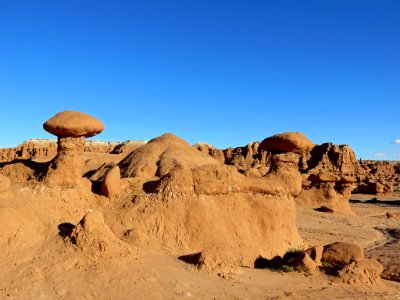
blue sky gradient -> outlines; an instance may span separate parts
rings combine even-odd
[[[0,1],[0,100],[2,105],[0,147],[10,147],[30,138],[54,138],[42,129],[42,123],[56,113],[68,109],[85,112],[101,119],[107,128],[95,139],[121,141],[129,139],[150,139],[166,132],[172,132],[190,142],[205,141],[218,147],[239,146],[285,131],[300,131],[317,144],[330,141],[336,144],[349,144],[360,158],[379,159],[400,159],[400,145],[393,142],[400,137],[400,0],[261,1],[84,1]]]

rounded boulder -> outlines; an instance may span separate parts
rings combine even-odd
[[[112,198],[118,194],[120,190],[121,186],[120,168],[117,166],[115,166],[109,170],[105,176],[102,182],[101,189],[102,194],[106,196],[107,197]]]
[[[345,265],[350,263],[353,261],[364,258],[364,253],[363,249],[359,246],[355,244],[344,242],[335,242],[337,243],[330,244],[325,246],[322,255],[322,261],[326,261],[332,263],[341,265]]]

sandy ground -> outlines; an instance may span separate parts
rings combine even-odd
[[[343,284],[335,277],[320,273],[313,275],[295,272],[285,273],[263,269],[240,268],[239,273],[229,280],[200,271],[171,255],[138,249],[134,259],[121,260],[112,258],[90,262],[91,257],[82,255],[68,248],[59,234],[59,229],[48,223],[41,232],[33,231],[37,243],[31,244],[27,256],[18,255],[18,251],[1,254],[0,267],[0,299],[7,299],[400,299],[400,282],[397,282],[400,268],[399,264],[400,236],[397,231],[400,227],[400,206],[396,200],[400,199],[400,195],[396,194],[390,197],[378,197],[379,203],[365,203],[373,196],[363,195],[353,195],[351,207],[357,216],[348,216],[317,212],[310,209],[297,207],[297,223],[300,234],[310,246],[327,244],[338,241],[355,242],[365,248],[366,256],[378,258],[385,267],[385,277],[393,280],[385,280],[380,284],[363,286]],[[398,216],[391,218],[386,217],[387,211]],[[3,199],[1,206],[11,205],[8,201]],[[30,193],[26,189],[15,193]],[[78,218],[72,212],[70,220]]]

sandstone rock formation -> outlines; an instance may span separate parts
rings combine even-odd
[[[230,148],[223,150],[219,150],[212,146],[203,143],[194,145],[195,148],[213,157],[225,162],[225,164],[234,165],[240,172],[244,173],[250,169],[268,169],[270,165],[272,154],[292,152],[299,155],[299,169],[302,173],[315,174],[322,172],[331,173],[337,175],[358,175],[362,170],[356,158],[354,153],[348,145],[334,145],[330,143],[326,143],[321,145],[314,145],[309,139],[299,132],[286,132],[266,138],[260,143],[256,142],[250,143],[244,147]]]
[[[211,248],[206,249],[201,252],[196,253],[187,255],[180,256],[179,259],[187,263],[194,265],[197,269],[205,271],[212,274],[216,274],[221,277],[227,279],[231,277],[238,272],[238,266],[233,265],[231,255],[229,249],[220,249],[213,247],[209,247]]]
[[[107,197],[112,198],[116,196],[119,192],[121,187],[121,183],[119,182],[121,181],[120,174],[120,168],[117,166],[115,166],[109,170],[105,175],[102,181],[101,190],[102,194],[106,196]]]
[[[393,182],[387,181],[383,178],[378,179],[377,181],[368,177],[367,178],[360,182],[357,187],[357,192],[367,194],[381,195],[384,194],[392,193],[394,190]]]
[[[364,252],[362,248],[358,245],[344,242],[335,242],[337,243],[330,244],[325,246],[322,255],[322,260],[331,263],[335,265],[343,266],[349,264],[354,261],[359,260],[364,258]]]
[[[309,152],[314,146],[312,142],[305,136],[299,132],[284,132],[265,139],[261,142],[259,146],[261,150],[265,150],[274,153],[282,153],[289,152],[300,153],[298,154]]]
[[[114,283],[131,291],[137,287],[137,282],[147,281],[146,289],[160,279],[167,283],[185,281],[192,275],[196,283],[196,275],[188,273],[192,268],[229,278],[243,267],[254,267],[259,257],[270,259],[271,265],[283,262],[293,269],[315,274],[319,270],[338,275],[343,283],[377,283],[383,268],[376,260],[364,258],[363,248],[344,242],[308,248],[296,229],[296,203],[314,208],[324,206],[327,211],[352,214],[348,201],[352,189],[367,178],[383,185],[395,179],[400,169],[394,164],[390,166],[372,164],[367,167],[361,162],[354,162],[349,148],[333,145],[325,147],[317,164],[313,163],[319,145],[276,150],[261,149],[260,143],[254,142],[242,147],[221,150],[202,142],[192,147],[184,140],[171,134],[166,134],[148,142],[115,144],[111,143],[85,142],[85,137],[100,132],[99,126],[92,130],[88,126],[62,131],[62,126],[69,121],[62,118],[62,124],[45,125],[58,134],[58,154],[52,152],[53,142],[48,147],[27,146],[17,161],[0,163],[0,246],[2,250],[2,263],[7,260],[7,273],[12,274],[0,287],[1,295],[24,298],[54,294],[42,294],[41,288],[50,282],[52,288],[60,298],[101,297],[97,294],[64,294],[58,290],[64,287],[64,273],[79,285],[80,279],[103,277],[102,284]],[[345,240],[350,240],[348,232],[321,232],[332,224],[356,225],[354,231],[358,233],[362,217],[325,215],[297,208],[298,215],[318,217],[318,221],[308,220],[310,227],[299,226],[310,242],[330,241],[338,234]],[[386,208],[378,215],[368,216],[371,226],[376,226],[376,222],[398,226],[397,215],[386,213]],[[47,172],[45,179],[49,185],[36,181],[45,166]],[[38,292],[34,295],[18,288],[30,285]],[[315,232],[309,229],[317,226],[321,235],[309,237]],[[20,284],[14,281],[15,274],[27,281]],[[295,276],[303,285],[309,276]],[[361,236],[362,243],[378,241]],[[265,281],[261,281],[260,290],[265,295]],[[49,164],[46,159],[51,155],[58,155]],[[11,197],[2,193],[10,190],[16,194]],[[187,266],[175,259],[179,258],[195,267]],[[178,277],[169,278],[174,271],[180,272]],[[167,276],[153,276],[159,270]],[[326,220],[325,228],[318,228]],[[67,287],[74,291],[74,284]],[[367,176],[369,170],[377,170]],[[397,262],[395,254],[392,261]]]
[[[119,163],[121,170],[122,177],[140,177],[151,178],[156,176],[160,177],[167,174],[171,170],[177,167],[192,168],[202,165],[211,164],[218,164],[218,161],[204,154],[199,155],[199,151],[193,148],[185,141],[169,133],[167,133],[150,141],[145,145],[135,150],[131,153]]]
[[[44,139],[32,139],[22,143],[15,148],[6,148],[0,149],[0,162],[8,162],[19,159],[21,160],[26,159],[49,158],[53,158],[57,152],[57,145],[56,141],[52,140]]]
[[[335,145],[331,143],[326,143],[319,145],[315,145],[300,132],[279,134],[266,138],[261,144],[256,142],[250,143],[246,146],[221,150],[204,143],[195,144],[195,148],[229,165],[235,166],[244,176],[255,178],[264,176],[270,170],[273,153],[296,152],[299,156],[298,170],[304,175],[303,185],[305,201],[297,201],[298,204],[327,211],[347,213],[351,213],[348,202],[352,191],[378,195],[392,193],[396,188],[400,189],[400,169],[397,165],[386,162],[358,161],[352,149],[347,145]],[[315,176],[320,173],[329,174],[342,178],[334,184],[318,184],[308,180],[308,176]]]
[[[194,144],[193,147],[194,148],[201,152],[211,156],[221,162],[225,162],[225,156],[224,151],[217,148],[216,147],[209,144],[202,142],[201,142]]]
[[[68,242],[80,249],[84,255],[94,262],[97,260],[106,258],[111,260],[113,257],[120,258],[127,258],[131,259],[136,257],[136,251],[131,246],[121,241],[110,229],[105,223],[102,214],[98,211],[89,211],[73,229],[67,237]]]
[[[117,154],[125,153],[127,154],[146,144],[149,141],[141,140],[128,140],[128,141],[117,143],[116,144],[113,149],[108,153]]]
[[[381,275],[383,271],[383,267],[376,259],[364,258],[364,252],[361,247],[352,243],[337,242],[323,246],[315,246],[305,251],[288,253],[281,259],[275,259],[277,265],[272,264],[271,267],[275,268],[286,264],[299,271],[309,272],[315,274],[319,269],[326,272],[331,275],[336,275],[343,283],[350,284],[374,284],[381,281]]]
[[[43,124],[44,129],[58,137],[57,144],[57,155],[50,165],[46,175],[45,180],[49,185],[72,186],[76,185],[79,181],[82,175],[82,171],[84,164],[83,155],[85,143],[85,137],[90,137],[99,133],[104,129],[104,125],[97,119],[93,117],[83,113],[72,111],[65,111],[55,115]]]
[[[108,142],[93,140],[87,140],[86,142],[85,140],[84,152],[106,153],[110,153],[114,152],[116,147],[120,145],[120,143],[116,142]]]
[[[302,252],[294,258],[292,264],[295,268],[295,269],[313,273],[317,271],[318,269],[318,265],[315,260],[312,259],[306,252]]]
[[[236,168],[229,166],[193,148],[183,140],[171,134],[166,134],[135,150],[119,163],[122,177],[131,180],[141,180],[145,194],[138,189],[131,191],[135,196],[133,204],[127,212],[128,217],[121,220],[121,231],[135,232],[136,242],[157,244],[176,253],[198,253],[210,248],[227,249],[232,253],[228,265],[252,265],[261,252],[265,257],[272,257],[278,254],[282,254],[290,247],[303,247],[304,245],[295,228],[295,208],[293,197],[300,192],[302,178],[297,168],[298,158],[295,154],[282,154],[274,156],[270,172],[261,178],[249,178],[239,173]],[[156,223],[157,229],[153,230]]]
[[[52,117],[43,124],[43,128],[50,133],[55,135],[59,138],[66,137],[91,137],[96,135],[104,130],[104,126],[101,121],[89,115],[80,112],[72,111],[64,111],[59,113],[58,113]]]
[[[306,174],[330,173],[339,176],[348,176],[358,179],[353,183],[357,186],[356,192],[375,194],[384,194],[391,193],[396,187],[400,189],[400,164],[396,163],[373,161],[358,161],[354,152],[348,145],[335,145],[331,143],[326,143],[319,145],[315,145],[300,132],[279,134],[265,139],[261,144],[257,142],[253,142],[244,147],[230,148],[222,150],[216,148],[206,143],[200,143],[193,145],[196,149],[213,157],[226,164],[235,166],[240,172],[250,177],[257,177],[265,175],[269,170],[273,153],[296,152],[299,156],[299,169],[301,173]]]
[[[352,149],[347,145],[335,145],[331,143],[325,143],[320,145],[315,145],[312,149],[310,153],[310,158],[307,162],[308,167],[307,172],[309,173],[328,172],[339,175],[350,175],[354,176],[360,173],[359,163]]]
[[[383,271],[383,266],[375,259],[357,259],[339,271],[339,276],[343,282],[351,284],[373,284],[381,281],[381,275]]]
[[[34,160],[47,161],[53,159],[57,153],[57,140],[41,139],[31,139],[24,142],[14,148],[0,148],[0,162],[10,162],[14,160]],[[137,140],[131,140],[123,142],[106,142],[94,140],[86,140],[85,142],[84,151],[90,153],[126,154],[127,154],[147,143],[147,141]]]
[[[346,214],[353,214],[349,202],[351,192],[355,187],[354,183],[355,179],[349,176],[340,177],[329,173],[321,173],[317,174],[311,174],[308,178],[309,183],[303,184],[303,189],[299,195],[295,200],[298,205],[313,208],[317,208],[324,207],[326,211],[329,210]]]
[[[316,174],[320,172],[330,173],[340,176],[349,175],[357,179],[355,192],[374,194],[378,195],[392,193],[396,188],[400,189],[400,163],[362,160],[357,161],[354,153],[348,145],[335,145],[329,143],[314,146],[305,152],[297,151],[299,156],[299,170],[304,174]],[[206,143],[197,143],[192,147],[228,165],[233,165],[242,173],[249,177],[258,177],[263,176],[270,170],[272,154],[278,150],[269,151],[261,149],[259,142],[252,142],[243,147],[229,148],[222,150]],[[47,161],[53,158],[57,152],[57,141],[36,139],[25,142],[15,148],[0,149],[0,162],[9,162],[15,160],[26,160],[33,159],[37,161]],[[84,153],[110,153],[125,156],[148,142],[135,139],[121,143],[113,142],[85,141]],[[99,166],[94,165],[84,169],[93,170]],[[305,137],[300,133],[290,133],[295,136]],[[274,136],[264,139],[268,141],[272,141]],[[289,133],[284,133],[275,136],[281,136]]]
[[[310,257],[318,266],[321,265],[322,256],[324,249],[324,247],[320,245],[316,245],[306,250],[305,253],[307,253]]]

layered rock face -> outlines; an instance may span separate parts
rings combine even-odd
[[[92,140],[88,141],[85,141],[84,150],[84,152],[88,152],[105,153],[112,153],[114,150],[120,143],[116,142],[107,142]]]
[[[78,182],[82,175],[82,170],[85,163],[83,156],[84,149],[85,145],[85,137],[79,137],[78,138],[72,137],[66,137],[64,138],[59,138],[57,142],[58,145],[57,150],[57,154],[55,158],[52,162],[48,169],[46,177],[46,181],[52,185],[56,186],[57,185],[62,186],[64,185],[69,186],[73,186]]]
[[[374,194],[386,194],[400,188],[400,163],[375,161],[357,160],[355,154],[348,145],[335,145],[331,143],[326,143],[319,145],[313,145],[311,141],[299,132],[280,134],[267,138],[261,142],[252,142],[243,147],[220,149],[205,143],[198,143],[192,146],[199,151],[210,156],[224,164],[233,166],[241,173],[248,177],[262,177],[270,170],[272,155],[278,153],[283,153],[291,148],[299,157],[298,170],[304,174],[317,174],[321,172],[330,173],[341,176],[348,175],[357,178],[355,192]],[[57,153],[57,141],[40,139],[26,141],[15,148],[0,149],[0,162],[9,162],[15,160],[25,160],[32,159],[38,161],[47,161],[53,159]],[[97,153],[116,154],[125,156],[144,145],[148,141],[133,140],[120,143],[116,142],[85,141],[84,148],[84,153]]]
[[[274,154],[291,152],[296,153],[299,157],[299,170],[303,173],[317,174],[321,171],[328,172],[340,175],[355,175],[363,172],[353,150],[347,145],[335,145],[331,143],[327,143],[320,145],[314,145],[309,139],[299,132],[288,132],[286,133],[278,134],[265,139],[260,143],[256,142],[250,143],[245,147],[229,148],[224,150],[220,150],[210,145],[204,144],[198,144],[194,145],[195,148],[229,165],[234,165],[240,172],[244,172],[251,168],[258,168],[261,166],[270,167],[271,157]]]
[[[33,139],[24,142],[15,148],[4,148],[0,149],[0,162],[7,162],[19,159],[30,159],[47,158],[51,158],[55,156],[57,152],[57,143],[55,140],[39,139]]]
[[[250,142],[247,146],[241,147],[232,148],[232,147],[222,150],[215,147],[211,145],[204,143],[198,143],[192,146],[202,152],[211,156],[219,161],[229,165],[235,166],[240,172],[244,172],[252,168],[259,168],[260,166],[264,166],[269,165],[269,161],[271,154],[266,151],[259,150],[259,142]]]
[[[275,135],[267,138],[261,142],[253,142],[244,147],[230,148],[222,150],[207,144],[201,143],[194,145],[196,149],[211,156],[228,165],[234,166],[243,174],[250,177],[259,177],[265,175],[271,167],[271,158],[273,154],[280,153],[291,152],[296,153],[299,157],[298,170],[304,174],[311,174],[328,173],[340,176],[350,176],[356,178],[355,187],[357,192],[373,194],[381,194],[393,192],[394,188],[399,188],[400,176],[400,163],[394,163],[375,161],[358,161],[354,152],[349,145],[335,145],[331,143],[326,143],[319,145],[313,145],[311,141],[299,132],[289,132]]]
[[[347,145],[335,145],[331,143],[325,143],[323,144],[314,146],[310,152],[310,157],[307,163],[308,167],[307,172],[309,173],[328,172],[340,175],[357,175],[361,173],[361,168],[353,150]]]
[[[232,148],[228,148],[222,151],[225,157],[224,162],[226,164],[235,166],[239,171],[243,172],[251,168],[258,168],[263,165],[266,165],[269,160],[271,155],[268,156],[266,151],[260,151],[258,142],[253,142],[248,144],[248,145],[244,147]]]
[[[347,145],[335,145],[331,143],[326,143],[319,145],[314,145],[310,140],[300,133],[296,132],[278,134],[267,138],[260,143],[250,143],[246,147],[230,148],[223,150],[219,150],[209,145],[196,145],[197,149],[219,159],[226,164],[234,166],[247,177],[263,177],[271,168],[272,158],[275,153],[294,153],[299,157],[297,167],[304,177],[302,191],[296,199],[297,204],[312,208],[320,208],[324,211],[337,212],[348,214],[352,214],[349,203],[352,190],[365,193],[378,194],[392,192],[395,186],[393,183],[399,181],[396,176],[396,167],[387,163],[371,162],[367,164],[357,160],[354,151]]]
[[[215,157],[226,164],[234,166],[247,177],[254,178],[265,177],[275,171],[274,164],[283,152],[287,156],[283,159],[298,172],[303,173],[303,186],[299,186],[296,199],[296,203],[307,207],[316,208],[324,207],[326,210],[348,214],[352,214],[349,203],[351,192],[356,186],[356,179],[348,175],[358,174],[360,167],[355,155],[348,145],[334,145],[330,143],[315,146],[309,139],[299,132],[286,132],[266,138],[260,143],[249,143],[247,147],[231,148],[220,150],[208,145],[195,145],[196,149]],[[295,160],[287,160],[290,155],[296,156]],[[291,182],[298,182],[296,178]]]

